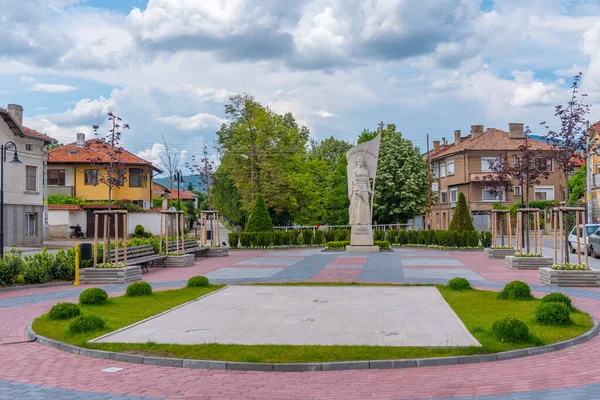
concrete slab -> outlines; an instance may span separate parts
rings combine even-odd
[[[479,346],[478,342],[468,331],[435,287],[324,287],[232,286],[187,305],[102,338],[97,342],[158,343],[193,344],[217,342],[251,345],[258,344],[278,344],[353,345],[457,347],[462,346]]]
[[[449,280],[456,277],[462,277],[470,281],[484,281],[484,278],[472,270],[466,269],[443,269],[425,268],[421,269],[417,268],[405,268],[403,271],[405,277],[409,279],[432,279]]]
[[[241,261],[234,265],[262,265],[269,266],[267,265],[282,266],[290,266],[303,259],[299,257],[283,257],[256,257]]]
[[[402,257],[402,265],[405,266],[464,266],[464,264],[458,260],[453,258],[440,258],[418,257],[412,258],[406,257]]]
[[[217,270],[210,272],[204,275],[210,280],[229,279],[237,279],[244,278],[242,279],[265,278],[270,277],[275,274],[283,270],[282,268],[221,268]]]

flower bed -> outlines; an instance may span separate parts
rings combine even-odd
[[[565,269],[539,268],[539,279],[541,283],[549,286],[572,287],[600,287],[600,271],[598,271],[587,269],[583,270],[579,269]]]
[[[106,267],[86,268],[80,270],[80,282],[83,284],[97,284],[120,283],[120,284],[133,282],[141,280],[141,268],[138,264],[137,266],[132,266],[105,268]]]
[[[484,251],[484,256],[487,258],[503,259],[507,256],[510,256],[514,254],[514,248],[512,247],[505,248],[503,247],[497,247],[495,248],[485,248]]]
[[[538,269],[547,267],[551,267],[553,263],[553,259],[550,257],[545,257],[537,255],[533,255],[521,256],[511,255],[513,256],[505,256],[505,267],[512,269]]]

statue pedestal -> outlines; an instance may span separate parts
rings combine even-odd
[[[352,225],[351,228],[351,245],[346,247],[346,252],[353,253],[359,253],[364,252],[371,253],[375,253],[379,252],[379,247],[373,245],[373,234],[371,225]]]

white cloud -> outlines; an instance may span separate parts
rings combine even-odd
[[[324,110],[322,110],[317,112],[318,115],[323,118],[327,118],[336,116],[337,115]]]
[[[52,84],[38,83],[33,77],[29,76],[21,76],[21,82],[30,84],[29,90],[38,92],[59,93],[67,92],[72,91],[78,89],[72,86],[59,84]]]
[[[220,118],[215,115],[206,113],[201,113],[188,117],[184,117],[176,115],[160,117],[156,120],[169,125],[174,125],[176,129],[183,130],[196,130],[208,128],[213,128],[218,129],[222,124],[228,122],[224,119]]]
[[[515,89],[514,96],[511,100],[511,105],[518,107],[523,107],[535,105],[550,105],[555,104],[558,100],[558,96],[556,92],[556,88],[541,82],[533,82],[527,86],[520,86]]]

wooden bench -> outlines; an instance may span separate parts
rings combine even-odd
[[[195,258],[202,256],[208,257],[208,247],[200,247],[195,239],[191,238],[192,239],[184,239],[184,254],[194,254]],[[169,243],[167,252],[177,252],[177,242],[173,241]],[[179,248],[181,252],[181,242],[179,242]]]
[[[148,272],[148,266],[152,267],[156,264],[162,264],[165,268],[164,261],[167,257],[166,255],[162,255],[156,254],[152,245],[150,244],[146,244],[142,245],[127,247],[127,266],[140,265],[143,271]],[[124,262],[124,249],[119,247],[118,254],[118,258],[119,262]],[[115,258],[114,249],[110,253],[109,262],[114,262]]]

